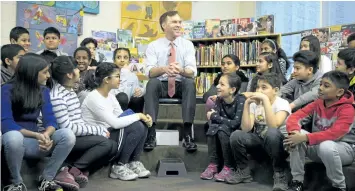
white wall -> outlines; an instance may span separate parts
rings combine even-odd
[[[225,19],[230,18],[247,17],[251,17],[255,15],[255,2],[251,2],[213,1],[193,1],[192,4],[192,20],[199,20],[216,18]],[[82,39],[91,35],[91,30],[98,30],[115,31],[120,27],[121,7],[121,3],[118,1],[100,1],[100,13],[97,15],[85,14],[83,24],[84,29],[83,31],[83,35],[79,36],[78,43],[80,43]],[[16,26],[16,1],[1,1],[1,39],[0,44],[5,44],[9,43],[9,33],[12,28]]]

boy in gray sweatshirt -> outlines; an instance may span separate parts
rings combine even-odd
[[[301,50],[293,55],[294,65],[294,78],[283,86],[280,88],[281,97],[291,100],[290,106],[293,111],[297,110],[303,107],[309,103],[314,101],[318,96],[318,90],[320,83],[322,75],[321,71],[318,71],[318,66],[319,58],[316,54],[311,51],[305,50]]]

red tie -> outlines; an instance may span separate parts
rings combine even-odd
[[[168,95],[171,97],[173,97],[175,93],[175,77],[168,77]],[[168,61],[169,64],[175,62],[176,62],[176,53],[175,48],[173,42],[170,43],[171,46],[170,53]]]

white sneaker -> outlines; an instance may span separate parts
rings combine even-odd
[[[111,167],[111,171],[110,176],[111,178],[123,180],[125,181],[134,180],[138,178],[138,175],[132,171],[132,170],[128,168],[128,164],[123,164],[125,165],[114,165]]]
[[[145,168],[143,164],[139,161],[134,161],[130,163],[129,163],[128,167],[135,173],[139,175],[137,176],[140,178],[146,178],[150,176],[151,174],[151,172]]]

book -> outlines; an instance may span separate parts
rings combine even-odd
[[[236,35],[238,36],[245,35],[255,35],[256,33],[257,26],[254,23],[254,18],[239,18],[235,20]]]
[[[97,40],[98,45],[96,51],[96,57],[99,62],[113,62],[113,52],[117,47],[116,33],[115,32],[101,31],[97,31],[93,30],[92,33],[92,37],[96,40]]]
[[[197,66],[219,66],[221,62],[221,58],[225,55],[229,54],[233,54],[239,57],[242,65],[249,65],[256,64],[258,56],[261,52],[261,43],[263,39],[258,40],[254,40],[245,42],[232,40],[232,41],[225,40],[224,42],[218,42],[208,45],[200,44],[195,47],[196,53],[196,60]]]
[[[193,38],[196,39],[205,38],[205,21],[194,21],[193,30]]]
[[[266,15],[258,17],[257,16],[257,21],[256,19],[257,25],[257,30],[258,34],[269,34],[274,33],[274,15]]]
[[[182,37],[186,39],[193,39],[193,32],[194,22],[192,21],[183,21],[182,24]]]
[[[130,48],[134,48],[134,41],[132,35],[132,31],[130,30],[122,29],[118,29],[117,32],[117,41],[118,47]]]
[[[205,27],[206,37],[209,38],[214,38],[222,36],[220,34],[220,19],[208,19],[204,22],[206,23],[205,25],[206,29]]]
[[[142,64],[143,64],[146,58],[146,50],[148,46],[148,45],[151,41],[150,38],[144,37],[137,37],[136,35],[135,39],[135,43],[138,53],[138,62]]]
[[[235,27],[234,24],[235,26],[235,20],[233,19],[227,19],[225,20],[221,20],[220,23],[220,32],[221,36],[227,37],[229,36],[233,36]]]

